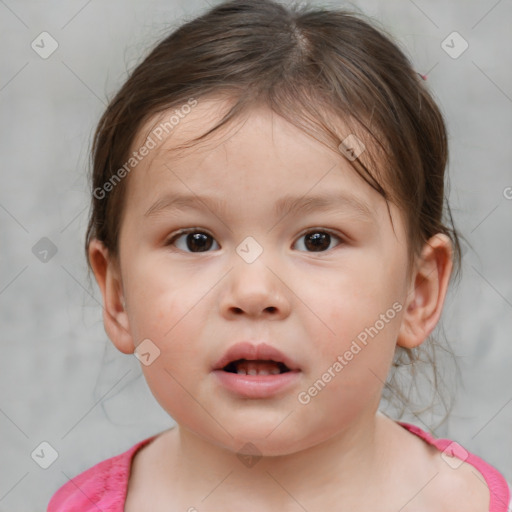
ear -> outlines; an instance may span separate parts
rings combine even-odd
[[[411,278],[409,292],[406,300],[405,309],[397,340],[398,345],[407,348],[413,348],[419,346],[430,334],[434,329],[441,315],[452,269],[452,246],[449,237],[444,234],[438,233],[432,237],[426,242]]]
[[[102,294],[104,306],[103,309],[103,319],[105,331],[110,339],[119,350],[126,354],[133,353],[135,347],[129,329],[129,320],[125,307],[122,283],[120,276],[120,272],[115,262],[110,259],[108,251],[102,242],[94,238],[90,243],[88,251],[89,255],[89,260]]]

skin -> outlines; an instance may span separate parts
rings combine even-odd
[[[427,241],[410,277],[406,275],[407,249],[404,219],[396,206],[390,203],[394,232],[383,198],[356,174],[346,159],[264,108],[254,109],[249,115],[198,146],[176,153],[171,149],[208,129],[220,116],[219,102],[203,100],[174,128],[169,137],[131,172],[120,236],[120,262],[119,267],[98,240],[91,241],[88,255],[104,299],[103,317],[106,333],[120,351],[129,355],[145,339],[151,340],[161,353],[149,366],[140,364],[153,395],[178,425],[162,434],[134,457],[125,511],[139,510],[151,504],[151,510],[238,510],[242,503],[244,510],[315,510],[328,506],[338,509],[421,510],[444,510],[467,501],[466,510],[487,510],[488,492],[476,489],[466,463],[456,473],[440,459],[439,452],[377,411],[380,398],[396,346],[417,347],[427,338],[439,321],[452,268],[450,239],[440,233]],[[210,369],[230,345],[242,340],[265,341],[292,357],[301,368],[299,383],[287,392],[265,399],[243,399],[222,387]],[[352,209],[306,212],[276,217],[271,213],[275,202],[286,193],[297,197],[334,192],[358,197],[374,215],[366,220]],[[298,392],[307,390],[350,346],[359,333],[376,322],[396,302],[402,308],[307,405],[297,401]],[[226,211],[209,208],[166,211],[147,219],[143,214],[167,192],[214,196],[227,202]],[[184,235],[172,244],[167,243],[181,227],[211,234],[208,252],[190,252]],[[250,235],[264,250],[250,265],[235,250]],[[321,252],[309,250],[304,235],[328,230],[336,234]],[[236,455],[250,441],[262,456],[254,466],[245,466]],[[134,148],[144,142],[150,123],[140,132]]]

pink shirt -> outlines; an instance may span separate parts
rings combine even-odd
[[[64,484],[52,497],[46,512],[96,512],[100,510],[104,512],[123,512],[128,486],[132,459],[137,451],[157,437],[156,435],[138,443],[125,452],[101,462],[90,468]],[[428,433],[413,425],[402,422],[397,423],[439,449],[450,465],[455,468],[464,461],[474,466],[482,475],[490,491],[490,503],[489,512],[507,512],[512,505],[509,487],[504,477],[493,467],[477,456],[466,451],[462,446],[447,439],[436,439]]]

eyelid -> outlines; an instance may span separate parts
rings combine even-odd
[[[166,245],[168,245],[179,237],[184,234],[194,233],[198,232],[206,234],[210,236],[215,239],[215,236],[208,230],[203,228],[197,227],[191,227],[189,228],[183,228],[179,230],[174,232],[166,239],[165,244]]]
[[[335,236],[341,240],[345,240],[346,238],[340,234],[337,230],[334,230],[330,228],[327,228],[318,226],[314,226],[309,228],[308,228],[299,233],[298,238],[302,237],[303,236],[308,233],[317,231],[320,232],[324,232],[329,234]]]
[[[213,235],[206,229],[198,227],[191,227],[189,228],[183,228],[176,231],[171,234],[169,240],[171,240],[182,234],[188,233],[191,232],[199,232],[207,234],[213,237]]]

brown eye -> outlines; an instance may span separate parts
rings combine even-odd
[[[207,252],[212,246],[214,240],[212,236],[205,232],[194,230],[183,230],[177,235],[171,238],[166,245],[176,245],[177,248],[185,252],[190,252],[194,253],[201,252]],[[174,242],[178,240],[178,244]]]
[[[328,231],[318,230],[311,230],[300,237],[299,240],[304,237],[304,246],[308,252],[326,252],[329,248],[332,242],[333,238],[337,239],[341,242],[342,241],[340,237]]]

